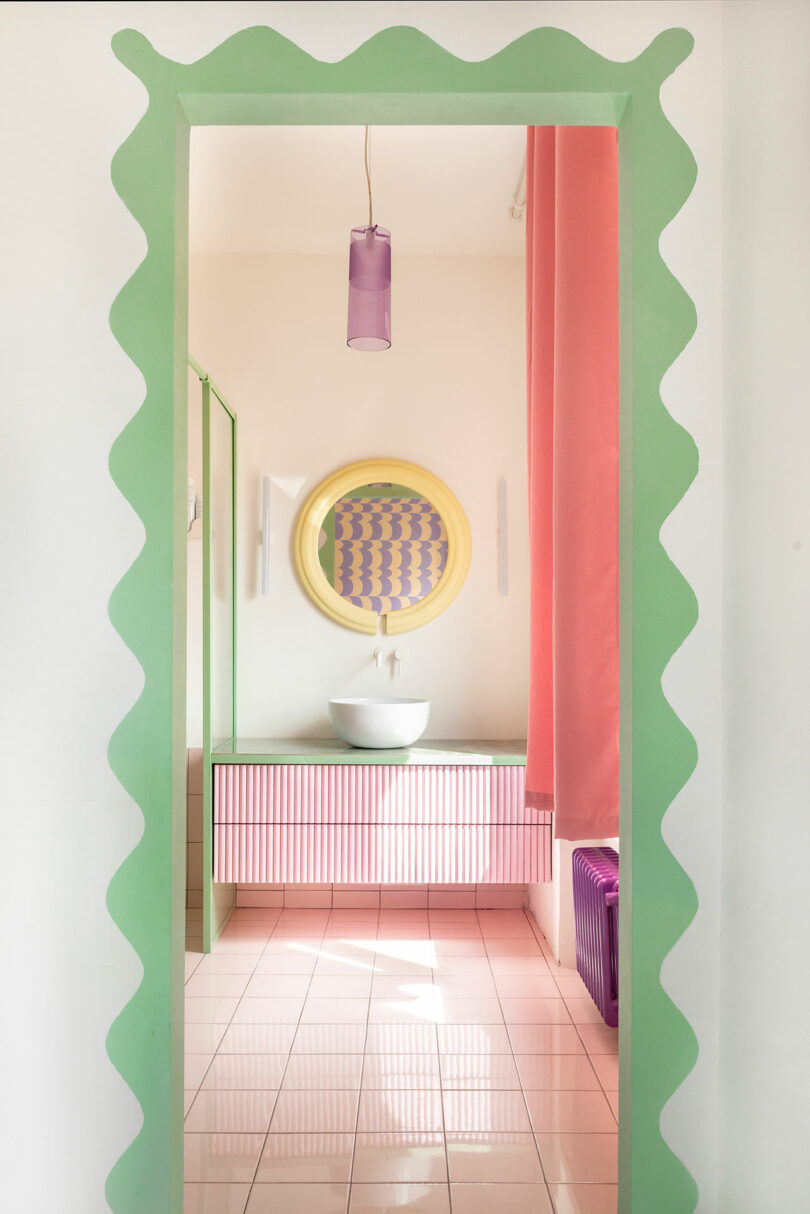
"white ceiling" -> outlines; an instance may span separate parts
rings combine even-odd
[[[368,221],[368,201],[363,159],[363,127],[340,126],[193,127],[191,135],[190,246],[193,251],[346,254],[350,229]],[[524,247],[523,223],[509,215],[524,160],[525,126],[380,126],[371,129],[371,164],[375,222],[391,230],[394,254],[430,254],[523,256]]]

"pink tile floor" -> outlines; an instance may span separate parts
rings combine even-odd
[[[576,972],[558,968],[532,918],[519,910],[284,910],[237,909],[211,955],[186,954],[186,1214],[480,1214],[616,1214],[617,1033],[603,1025]]]

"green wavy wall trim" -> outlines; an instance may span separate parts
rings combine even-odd
[[[269,28],[242,30],[194,64],[166,60],[135,30],[114,37],[114,55],[147,87],[149,108],[113,160],[114,188],[146,234],[147,256],[116,299],[110,316],[114,335],[145,377],[145,400],[111,450],[112,477],[146,527],[144,548],[111,597],[112,622],[144,669],[145,688],[110,742],[111,767],[144,813],[144,835],[109,884],[109,911],[143,962],[143,982],[109,1031],[108,1053],[143,1108],[143,1128],[108,1177],[107,1198],[115,1214],[181,1214],[181,1080],[176,1059],[183,1010],[178,961],[182,943],[181,828],[170,807],[183,793],[170,750],[183,695],[184,561],[187,157],[189,123],[612,123],[619,127],[622,183],[622,417],[623,753],[625,801],[622,822],[622,1039],[620,1193],[621,1214],[688,1214],[697,1201],[694,1181],[660,1136],[660,1111],[694,1064],[697,1044],[690,1026],[660,986],[661,962],[695,915],[694,887],[663,841],[660,820],[697,762],[694,740],[663,697],[660,675],[696,621],[696,597],[660,545],[659,530],[697,472],[694,442],[663,408],[661,378],[695,331],[695,308],[659,256],[659,236],[691,192],[697,170],[691,153],[661,111],[659,87],[692,50],[692,37],[684,30],[666,30],[633,62],[611,63],[560,29],[534,30],[483,63],[462,62],[413,28],[386,29],[338,64],[318,62]]]

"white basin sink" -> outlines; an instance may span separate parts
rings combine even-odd
[[[328,707],[330,723],[339,738],[353,746],[366,749],[394,749],[412,745],[424,732],[429,721],[430,700],[389,697],[376,698],[342,698],[330,700]]]

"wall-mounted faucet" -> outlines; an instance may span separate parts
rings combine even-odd
[[[395,672],[397,675],[401,674],[401,666],[406,656],[406,650],[402,648],[396,648],[394,652]]]
[[[375,664],[378,669],[382,668],[384,660],[384,654],[381,648],[376,648],[373,652],[373,656]]]

